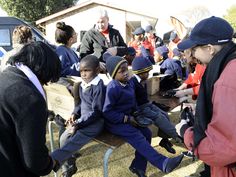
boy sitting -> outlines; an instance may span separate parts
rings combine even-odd
[[[135,92],[137,103],[139,115],[143,115],[140,117],[146,117],[152,120],[155,125],[161,129],[158,131],[158,135],[163,138],[162,139],[159,144],[159,145],[163,147],[169,152],[174,154],[176,153],[175,149],[172,148],[173,145],[171,143],[168,139],[170,137],[181,143],[181,139],[179,138],[175,128],[171,123],[169,120],[168,114],[164,111],[155,105],[149,102],[148,97],[146,82],[146,79],[147,81],[149,75],[149,71],[153,68],[152,63],[147,59],[143,57],[138,57],[133,60],[132,65],[132,70],[134,74],[134,75],[129,81],[133,86],[135,90]],[[139,122],[140,121],[136,119],[136,121],[138,121]]]
[[[60,148],[56,150],[52,153],[52,157],[57,160],[59,164],[63,164],[62,169],[62,177],[71,177],[77,170],[75,163],[76,159],[72,156],[75,152],[79,150],[93,138],[95,137],[103,130],[104,120],[102,117],[102,110],[104,102],[105,96],[105,87],[102,80],[98,77],[99,69],[100,71],[98,58],[92,55],[88,55],[81,60],[80,65],[80,72],[82,80],[78,91],[81,100],[80,104],[76,105],[72,115],[67,122],[68,127],[62,135],[60,139]]]
[[[140,127],[132,115],[133,112],[136,111],[136,102],[134,88],[130,85],[129,81],[128,68],[128,64],[126,60],[121,57],[116,56],[112,56],[106,59],[106,65],[108,72],[112,78],[110,82],[107,86],[105,101],[103,109],[103,113],[105,118],[105,123],[106,129],[112,133],[121,137],[132,146],[136,149],[135,157],[131,164],[129,168],[131,172],[135,173],[138,177],[146,177],[145,173],[147,165],[147,161],[164,172],[168,173],[175,169],[180,163],[182,161],[183,155],[178,156],[173,158],[169,158],[159,153],[150,145],[152,136],[151,131],[146,127]]]

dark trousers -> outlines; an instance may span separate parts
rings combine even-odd
[[[63,172],[70,168],[75,162],[72,155],[79,150],[85,145],[93,138],[97,136],[103,129],[104,121],[105,120],[101,119],[94,122],[93,123],[93,124],[86,126],[88,127],[78,129],[74,135],[72,137],[70,131],[71,130],[66,129],[60,138],[60,148],[56,150],[51,154],[53,158],[57,160],[60,164],[63,164],[62,169]]]
[[[135,157],[131,164],[131,166],[141,170],[145,172],[146,171],[147,161],[148,161],[153,165],[161,170],[163,170],[163,164],[164,160],[168,157],[166,157],[159,153],[151,146],[151,142],[152,134],[149,128],[135,127],[129,124],[118,124],[120,125],[116,125],[111,128],[109,128],[109,131],[115,134],[120,136],[127,142],[136,150],[135,153]]]
[[[160,128],[161,132],[160,137],[165,138],[170,138],[168,137],[174,138],[178,137],[178,135],[176,131],[175,126],[170,122],[168,114],[155,105],[151,103],[147,103],[140,106],[139,105],[140,114],[152,120],[153,120],[154,125]],[[167,135],[169,136],[166,136]]]

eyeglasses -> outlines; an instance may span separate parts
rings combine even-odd
[[[202,48],[202,49],[210,47],[207,45],[209,44],[206,44],[202,45],[198,45],[192,48],[192,52],[195,53],[197,49],[198,48]]]
[[[197,49],[201,48],[202,49],[207,48],[210,46],[207,44],[203,44],[205,45],[198,45],[192,48],[191,51],[191,56],[195,57],[193,56],[195,56],[195,51],[196,53]]]

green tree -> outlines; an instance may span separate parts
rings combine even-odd
[[[0,0],[0,5],[4,11],[5,10],[8,14],[8,15],[17,17],[29,22],[33,23],[37,20],[44,17],[60,11],[64,9],[68,8],[74,5],[78,0]]]
[[[227,13],[224,17],[232,26],[234,29],[235,31],[236,29],[236,5],[234,5],[230,7],[227,11]]]

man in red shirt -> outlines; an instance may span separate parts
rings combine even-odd
[[[154,54],[153,52],[154,50],[151,43],[147,40],[145,40],[145,30],[141,27],[137,27],[139,28],[136,28],[134,32],[132,34],[134,35],[134,39],[133,40],[129,42],[128,46],[133,47],[136,51],[136,56],[140,56],[143,55],[142,51],[142,47],[147,50],[147,51],[152,57]]]

